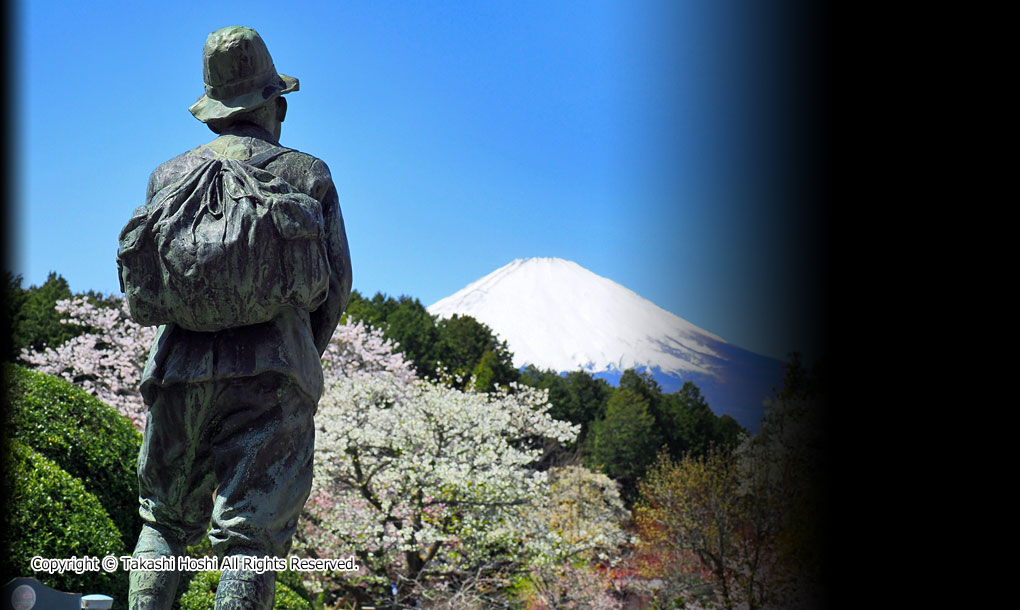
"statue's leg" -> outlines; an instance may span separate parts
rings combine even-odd
[[[271,610],[275,599],[275,584],[277,573],[271,570],[261,573],[251,570],[237,570],[225,569],[222,573],[215,597],[215,610]]]
[[[132,570],[129,576],[129,610],[169,610],[173,603],[180,577],[180,571],[152,571]],[[144,524],[132,557],[151,559],[167,556],[177,556],[183,554],[183,545],[172,538],[161,533],[150,525]]]
[[[267,373],[252,378],[231,382],[223,393],[222,418],[218,420],[214,442],[215,465],[218,486],[213,508],[211,539],[214,550],[222,557],[237,555],[266,556],[286,559],[300,514],[311,488],[314,438],[315,401],[303,394],[288,377],[274,373]],[[261,575],[242,571],[224,570],[217,593],[216,610],[272,608],[276,572],[269,571]]]
[[[206,531],[212,507],[212,495],[215,483],[211,452],[201,447],[209,442],[203,439],[211,394],[209,384],[198,385],[181,384],[155,390],[152,403],[148,405],[147,420],[138,464],[140,513],[144,523],[132,556],[140,558],[177,557],[185,554],[187,545],[196,543]],[[181,578],[178,570],[149,571],[133,570],[129,577],[129,610],[170,610]]]

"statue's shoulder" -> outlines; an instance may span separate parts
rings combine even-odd
[[[278,159],[286,166],[303,171],[325,176],[329,176],[329,169],[325,162],[313,155],[293,148],[283,147],[287,148],[287,152],[281,155]]]
[[[286,151],[267,165],[267,169],[300,189],[316,198],[321,200],[328,188],[333,184],[329,168],[325,162],[313,155],[293,149]]]
[[[285,150],[265,166],[269,171],[285,180],[304,192],[320,200],[333,184],[329,168],[325,162],[313,155],[286,146],[272,145],[272,148],[284,148]],[[243,159],[246,155],[237,156],[236,152],[230,151],[235,139],[222,137],[212,142],[198,146],[162,163],[154,169],[150,176],[148,193],[150,197],[161,189],[190,174],[208,160],[210,151],[216,153]],[[267,152],[266,148],[256,149],[260,152]]]
[[[201,145],[180,154],[160,164],[151,172],[149,180],[149,196],[153,194],[169,184],[189,174],[203,163],[208,158],[200,153],[207,145]]]

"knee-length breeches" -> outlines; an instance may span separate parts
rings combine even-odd
[[[178,544],[191,545],[200,540],[211,520],[210,540],[217,556],[240,554],[285,557],[290,548],[297,520],[311,489],[316,402],[300,391],[289,377],[275,373],[264,373],[253,377],[170,385],[156,389],[149,408],[138,465],[140,493],[140,513],[145,522]]]

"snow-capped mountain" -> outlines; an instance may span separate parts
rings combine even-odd
[[[762,411],[761,402],[781,379],[781,362],[742,349],[664,309],[615,282],[595,274],[573,262],[556,258],[532,258],[515,260],[428,307],[429,312],[438,316],[469,315],[489,326],[513,351],[515,367],[533,364],[540,368],[566,372],[581,369],[615,383],[626,368],[650,371],[666,392],[676,391],[687,379],[697,384],[716,414],[728,413],[745,426],[757,431]]]

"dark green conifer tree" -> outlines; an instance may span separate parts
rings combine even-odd
[[[72,294],[66,280],[55,272],[51,272],[46,281],[40,287],[32,286],[27,289],[21,289],[22,276],[13,276],[8,272],[5,279],[5,316],[10,339],[6,352],[7,361],[16,362],[23,348],[34,350],[41,350],[46,346],[57,347],[67,340],[82,333],[84,329],[71,325],[67,325],[60,322],[63,316],[55,309],[57,300],[70,299]]]
[[[588,441],[587,465],[601,471],[621,484],[621,494],[631,500],[634,496],[637,482],[644,474],[648,466],[654,462],[661,440],[654,417],[651,415],[648,400],[633,388],[617,388],[607,403],[605,418],[593,422]]]

